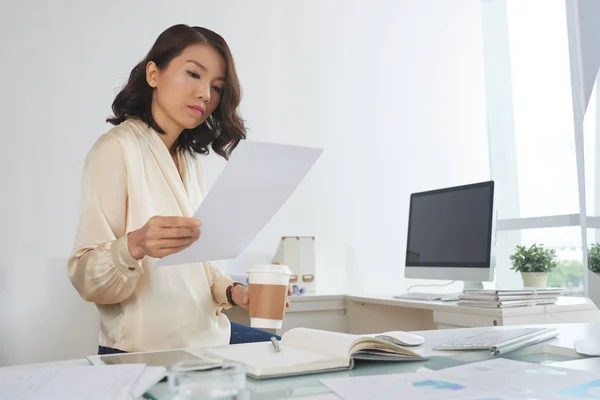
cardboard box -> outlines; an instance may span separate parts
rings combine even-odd
[[[316,292],[315,257],[315,237],[309,236],[284,236],[281,239],[278,249],[273,261],[286,265],[291,269],[292,273],[290,280],[290,285],[297,285],[304,288],[306,292]]]

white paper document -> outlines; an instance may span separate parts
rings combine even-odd
[[[8,368],[0,368],[0,400],[59,400],[67,399],[90,400],[103,400],[107,399],[120,400],[132,399],[132,395],[140,395],[149,388],[144,385],[153,385],[158,377],[156,369],[145,371],[147,367],[143,364],[130,364],[128,365],[93,366],[56,367]]]
[[[248,141],[242,141],[233,153],[222,173],[209,192],[194,216],[202,221],[201,238],[188,248],[178,253],[167,256],[157,261],[153,267],[209,261],[215,261],[235,258],[240,255],[277,212],[299,185],[321,154],[322,149]]]
[[[600,398],[600,375],[591,372],[571,370],[550,366],[516,361],[500,358],[432,372],[383,375],[322,380],[323,383],[344,400],[375,398],[383,400],[403,398],[422,399],[485,400],[525,400],[540,399],[549,400],[585,398]]]
[[[368,399],[389,400],[408,399],[431,400],[447,399],[456,400],[485,400],[489,399],[502,400],[525,399],[521,397],[505,397],[487,396],[485,390],[475,387],[467,387],[440,377],[432,373],[408,373],[393,375],[381,375],[334,379],[322,380],[325,385],[342,399],[347,400],[361,400]]]

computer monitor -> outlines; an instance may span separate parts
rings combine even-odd
[[[465,287],[482,287],[481,282],[493,280],[494,272],[495,217],[494,198],[494,181],[477,183],[411,194],[408,227],[405,272],[405,277],[446,280],[465,280]]]

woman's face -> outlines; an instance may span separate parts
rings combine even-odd
[[[149,85],[154,88],[152,110],[155,119],[164,130],[176,129],[181,130],[195,128],[204,122],[219,105],[225,81],[225,62],[217,50],[207,44],[190,45],[178,56],[172,60],[165,69],[159,71],[153,62],[148,63],[146,70],[146,75]]]

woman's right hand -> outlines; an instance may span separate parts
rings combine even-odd
[[[176,253],[188,247],[196,241],[200,236],[201,221],[195,218],[181,217],[172,217],[154,216],[140,229],[133,231],[128,234],[128,248],[131,255],[138,260],[145,256],[149,256],[155,258],[161,258],[171,254]]]

